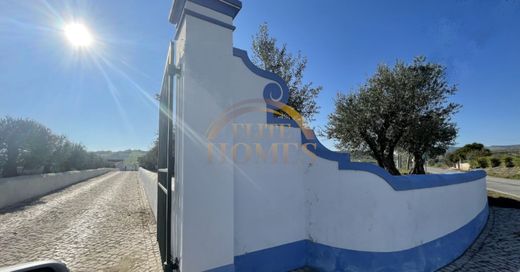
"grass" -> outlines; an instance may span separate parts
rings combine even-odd
[[[489,176],[511,179],[519,179],[520,181],[520,167],[516,166],[516,167],[509,168],[501,166],[499,167],[482,169],[486,171]]]
[[[399,171],[402,175],[406,175],[410,174],[410,173],[412,169],[401,168],[397,170],[399,170]]]
[[[493,154],[491,156],[481,157],[487,159],[491,166],[491,158],[499,158],[501,161],[501,165],[497,167],[490,167],[480,170],[485,170],[489,176],[509,179],[520,180],[520,151],[493,151]],[[512,156],[515,167],[509,168],[505,166],[504,158]],[[434,167],[443,168],[450,168],[443,162],[438,162],[429,165]],[[473,160],[473,165],[475,162]]]

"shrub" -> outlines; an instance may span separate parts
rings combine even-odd
[[[470,160],[469,162],[471,170],[472,169],[474,169],[479,167],[478,164],[479,163],[475,160]]]
[[[489,162],[487,158],[482,157],[477,159],[477,166],[478,164],[477,168],[485,168],[489,167]]]
[[[6,117],[0,117],[0,172],[3,177],[17,176],[21,173],[50,172],[58,172],[74,170],[92,169],[111,165],[100,157],[87,151],[84,146],[70,142],[66,137],[53,134],[51,130],[38,122],[28,119]]]
[[[506,157],[505,159],[504,157],[505,166],[509,168],[511,168],[515,166],[515,164],[512,157]]]
[[[496,167],[500,166],[502,161],[499,158],[493,157],[490,159],[491,165],[492,167]]]

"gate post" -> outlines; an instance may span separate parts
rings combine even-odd
[[[172,237],[172,251],[180,260],[180,271],[202,271],[212,268],[218,267],[219,271],[232,271],[234,255],[234,221],[233,162],[227,157],[214,163],[208,159],[208,141],[206,133],[214,118],[223,112],[234,102],[230,91],[231,71],[227,71],[224,67],[230,67],[233,54],[232,47],[233,19],[240,9],[241,3],[236,0],[175,0],[170,15],[170,22],[176,26],[175,43],[176,65],[181,71],[176,90],[176,161],[174,193],[174,202],[178,201],[178,206],[174,204],[172,227],[176,232]],[[219,141],[223,143],[232,143],[232,136],[227,130],[219,135]]]

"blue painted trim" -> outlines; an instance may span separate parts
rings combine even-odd
[[[317,156],[329,160],[338,162],[338,170],[356,170],[369,172],[378,176],[385,180],[394,190],[398,191],[429,188],[443,186],[474,181],[486,177],[486,172],[481,170],[477,171],[472,171],[468,173],[448,174],[413,175],[401,176],[392,176],[384,169],[375,164],[356,162],[352,162],[348,153],[332,151],[327,148],[321,143],[312,129],[302,128],[302,144],[309,143],[316,145],[315,150],[309,149]],[[283,103],[287,103],[289,90],[283,79],[271,72],[263,70],[255,66],[249,58],[246,51],[237,48],[233,48],[233,55],[240,58],[248,69],[261,77],[275,81],[277,84],[270,83],[265,86],[263,92],[263,96],[266,103],[266,107],[272,109],[278,109],[269,103],[274,98],[281,97],[279,102]],[[276,118],[273,113],[267,112],[267,123],[272,124],[285,124],[294,127],[300,126],[293,120],[280,118]],[[305,137],[303,130],[307,130],[307,134],[311,134],[315,137]]]
[[[230,265],[226,265],[219,267],[207,270],[205,271],[210,272],[233,272],[235,271],[235,267],[234,264],[228,264]]]
[[[188,9],[184,9],[184,11],[182,17],[186,16],[184,15],[189,15],[206,21],[229,29],[231,30],[235,30],[235,26],[231,25],[213,18],[196,12],[192,10]]]
[[[303,267],[306,265],[307,239],[295,242],[286,244],[270,248],[249,253],[235,257],[235,267],[236,271],[288,271]]]
[[[175,34],[174,39],[176,41],[178,40],[178,36],[180,33],[179,29],[180,30],[185,20],[184,21],[184,16],[189,15],[197,18],[229,29],[233,31],[235,30],[235,26],[226,23],[205,15],[201,14],[189,9],[184,9],[182,14],[181,17],[180,24],[177,25]]]
[[[471,245],[481,232],[486,224],[489,212],[487,203],[483,210],[472,220],[467,224],[456,230],[440,238],[410,249],[392,252],[373,252],[344,249],[313,242],[309,240],[303,240],[249,253],[235,257],[235,271],[286,271],[307,266],[315,268],[321,271],[434,271],[449,264],[463,254],[467,248]]]
[[[223,0],[188,0],[202,6],[224,14],[233,18],[235,18],[242,6],[242,5],[240,1]]]
[[[234,19],[242,7],[241,1],[237,0],[175,0],[172,8],[170,14],[170,23],[177,25],[182,19],[183,11],[185,7],[186,1],[190,1],[197,4],[231,17]]]
[[[463,227],[440,238],[426,243],[420,246],[402,251],[390,252],[369,252],[350,250],[333,247],[316,243],[309,243],[307,265],[318,268],[322,271],[414,271],[434,271],[447,265],[463,254],[467,248],[471,245],[481,232],[486,224],[489,212],[487,203],[483,210],[471,221]]]
[[[170,11],[169,19],[170,23],[177,25],[181,20],[181,16],[185,6],[186,0],[174,0],[173,3],[173,5]]]
[[[242,7],[242,2],[239,0],[221,0],[219,1],[227,2],[228,5],[233,5],[237,8],[241,9]]]
[[[289,91],[287,85],[283,79],[274,73],[261,69],[254,64],[249,58],[247,54],[247,51],[236,48],[233,48],[233,55],[240,58],[248,69],[254,73],[264,78],[270,79],[276,82],[282,91],[282,97],[280,102],[287,103],[288,99],[288,95]],[[274,86],[269,84],[266,85],[266,89]],[[264,90],[264,97],[266,96],[265,89]]]

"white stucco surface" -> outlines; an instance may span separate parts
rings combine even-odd
[[[174,213],[172,223],[175,233],[172,237],[173,250],[181,256],[181,271],[202,271],[219,266],[233,263],[234,254],[233,221],[233,166],[229,161],[218,164],[209,164],[207,158],[207,144],[206,131],[213,121],[211,117],[218,116],[234,100],[229,94],[221,93],[228,89],[228,83],[232,80],[230,71],[222,68],[229,66],[232,59],[232,31],[192,16],[186,15],[176,44],[182,75],[176,86],[177,120],[176,146],[181,147],[175,150],[176,166],[175,192],[176,198],[172,203]],[[207,8],[199,7],[196,11],[207,16],[216,16],[213,12]]]
[[[113,170],[114,169],[103,168],[101,169],[97,169],[77,171],[72,171],[60,173],[54,173],[38,175],[31,175],[6,178],[0,178],[0,208],[6,207],[20,202],[26,200],[47,194],[51,192],[79,182],[88,179],[101,175]]]
[[[477,216],[487,205],[485,179],[430,188],[396,191],[381,177],[366,171],[338,169],[338,162],[316,157],[309,157],[301,148],[300,128],[286,129],[284,136],[245,136],[235,131],[237,124],[267,125],[263,94],[264,86],[275,81],[262,77],[248,69],[241,58],[233,55],[232,30],[209,21],[187,15],[181,23],[175,44],[177,60],[176,64],[182,71],[175,87],[175,120],[176,126],[175,175],[172,209],[172,244],[174,255],[180,257],[181,271],[201,271],[233,264],[233,257],[301,240],[309,240],[334,247],[369,252],[392,252],[413,248],[442,237],[464,226]],[[210,18],[231,24],[232,20],[224,15],[189,2],[190,9]],[[269,152],[266,160],[259,158],[255,148],[258,144],[267,153],[274,143],[278,145],[278,161],[272,162]],[[219,125],[219,131],[215,138],[208,140],[208,132],[226,114],[237,108],[248,109],[232,115]],[[285,162],[283,147],[287,143],[287,158]],[[232,148],[238,148],[237,156],[232,155]],[[247,147],[251,148],[252,154],[248,155]]]
[[[138,170],[138,179],[142,186],[145,192],[147,200],[149,205],[152,210],[155,219],[157,219],[157,192],[158,188],[157,181],[157,173],[150,171],[140,167]]]
[[[307,203],[309,211],[308,224],[308,234],[314,241],[331,246],[362,251],[381,252],[399,251],[415,247],[442,237],[458,229],[467,224],[483,210],[487,204],[487,197],[485,179],[439,187],[400,191],[395,191],[385,180],[369,172],[346,170],[337,171],[337,163],[328,161],[318,158],[309,169],[305,177],[308,190]],[[326,176],[322,173],[336,173]]]

